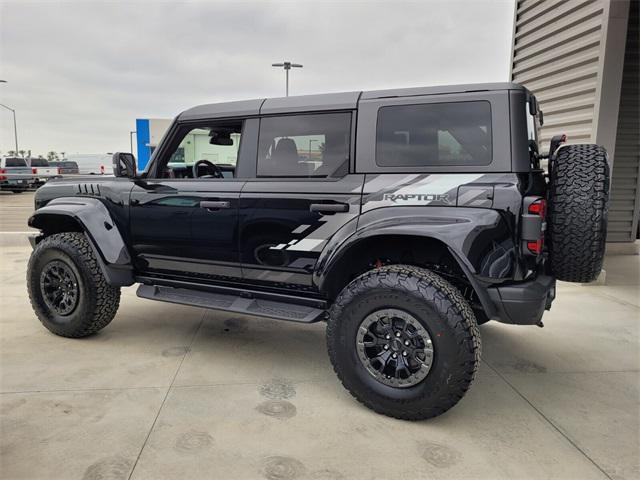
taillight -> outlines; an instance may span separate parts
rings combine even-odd
[[[546,215],[547,206],[546,204],[546,200],[542,198],[539,198],[529,205],[528,209],[528,213],[538,215],[544,219]]]
[[[541,197],[526,197],[524,200],[524,208],[525,212],[522,216],[522,234],[523,246],[526,252],[537,256],[543,252],[546,226],[545,218],[547,211],[547,204],[545,199]]]
[[[104,175],[105,173],[105,169],[104,165],[101,165],[100,168],[100,174]]]
[[[62,169],[61,167],[57,167],[57,174],[60,175],[62,174]]]
[[[32,174],[35,174],[33,175],[37,174],[37,169],[36,167],[32,167]]]
[[[541,253],[543,248],[544,241],[542,237],[536,241],[531,241],[527,242],[527,247],[530,252],[535,254],[537,255]]]
[[[6,169],[2,168],[0,168],[0,174],[2,174],[6,173]],[[0,175],[0,180],[7,180],[7,177],[2,175]]]

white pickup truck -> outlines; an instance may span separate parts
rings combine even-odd
[[[34,175],[34,181],[37,186],[44,184],[48,179],[60,174],[59,169],[54,166],[50,166],[48,160],[44,158],[28,158],[27,160],[30,166],[32,171],[32,175]]]

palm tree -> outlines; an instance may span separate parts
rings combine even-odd
[[[26,152],[25,150],[19,150],[19,152],[18,152],[21,157],[24,157]]]
[[[55,151],[51,151],[47,153],[47,160],[50,161],[54,161],[58,159],[58,155]]]
[[[12,150],[10,150],[7,152],[7,156],[15,156],[16,152]]]
[[[64,161],[65,157],[65,153],[67,152],[60,152],[61,159],[63,159]]]

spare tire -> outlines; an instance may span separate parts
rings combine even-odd
[[[609,168],[606,150],[598,145],[586,144],[561,146],[551,163],[549,175],[548,218],[548,240],[550,268],[555,277],[560,280],[572,282],[589,282],[595,280],[601,271],[605,249],[609,188]]]

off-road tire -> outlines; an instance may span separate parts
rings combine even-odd
[[[468,303],[453,285],[429,270],[407,265],[391,265],[367,272],[355,279],[342,290],[331,309],[327,329],[328,352],[335,371],[343,385],[357,400],[378,413],[404,420],[419,420],[434,417],[444,413],[460,401],[474,380],[479,364],[481,352],[480,335],[474,314]],[[356,352],[355,339],[361,320],[378,308],[394,308],[403,310],[414,316],[428,331],[434,346],[434,359],[429,373],[420,383],[404,388],[398,388],[381,383],[365,369]]]
[[[595,280],[601,271],[605,249],[609,190],[609,167],[605,149],[595,144],[565,145],[559,149],[552,163],[549,176],[548,244],[551,271],[557,279],[572,282],[589,282]]]
[[[88,336],[97,332],[109,324],[117,312],[120,299],[120,288],[108,285],[85,233],[69,232],[48,236],[39,243],[31,254],[27,270],[27,280],[28,292],[32,307],[42,324],[54,334],[65,337],[76,338]],[[77,304],[72,312],[67,315],[60,315],[49,307],[44,298],[40,283],[41,272],[49,262],[55,260],[63,261],[73,272],[78,281],[79,294]]]

